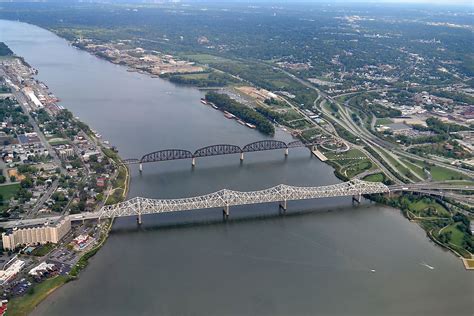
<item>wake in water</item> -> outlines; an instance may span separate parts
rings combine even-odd
[[[429,265],[424,262],[421,262],[420,265],[424,266],[431,270],[434,270],[434,267]]]

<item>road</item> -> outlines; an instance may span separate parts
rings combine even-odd
[[[389,186],[391,192],[414,192],[441,197],[447,197],[463,203],[467,203],[469,205],[473,205],[474,201],[474,195],[462,195],[456,191],[474,191],[474,186],[470,185],[470,183],[463,184],[459,184],[459,181],[451,182],[447,181],[442,182],[406,184]],[[46,217],[0,222],[0,227],[5,228],[22,227],[34,225],[43,224],[51,220],[56,220],[62,216],[52,216]],[[99,218],[99,212],[87,212],[79,214],[66,215],[72,221],[80,221]]]
[[[25,104],[30,104],[29,99],[25,96],[21,90],[17,92],[12,86],[12,94],[20,105],[25,115],[27,115],[29,123],[31,124],[42,144],[48,151],[54,162],[60,169],[62,176],[67,174],[66,170],[62,167],[62,163],[53,147],[49,143],[40,129],[38,125],[31,115],[28,108]],[[58,187],[60,181],[55,180],[34,206],[26,213],[25,217],[29,218],[36,215],[45,202],[51,197]],[[4,69],[0,68],[0,76],[6,77],[15,82],[15,79],[10,77],[5,73]],[[21,85],[18,83],[19,87]]]
[[[404,151],[396,145],[388,142],[379,138],[374,135],[363,126],[357,125],[352,119],[347,111],[347,107],[341,106],[333,97],[329,96],[307,81],[292,74],[285,70],[280,68],[282,72],[305,86],[314,90],[325,99],[320,104],[321,111],[332,120],[353,134],[358,136],[363,142],[375,150],[382,158],[387,165],[392,169],[398,171],[398,169],[393,165],[392,161],[385,157],[388,155],[399,164],[410,171],[412,169],[399,159],[398,155],[413,159],[426,161],[432,164],[439,165],[447,169],[459,172],[470,177],[474,177],[474,172],[466,169],[456,167],[446,163],[440,159],[436,159],[425,157],[420,157]],[[362,151],[384,171],[388,177],[397,183],[402,182],[369,153],[359,146],[352,144],[352,146]],[[324,103],[329,101],[337,105],[344,120],[342,121],[336,118],[325,109]],[[415,182],[402,173],[398,172],[407,182]],[[415,172],[410,173],[419,180],[424,182],[424,179]],[[377,89],[371,91],[387,91],[391,89],[383,88],[385,89]],[[376,124],[372,117],[372,127]],[[361,92],[347,94],[349,95]]]

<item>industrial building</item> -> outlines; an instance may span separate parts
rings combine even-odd
[[[2,286],[9,282],[17,276],[20,271],[21,271],[25,264],[25,262],[21,260],[18,260],[16,256],[15,257],[10,260],[10,261],[6,263],[2,270],[0,270],[0,285]]]

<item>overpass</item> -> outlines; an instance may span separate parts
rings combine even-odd
[[[290,148],[305,147],[309,148],[310,150],[314,149],[315,144],[304,144],[300,141],[295,141],[287,143],[276,140],[261,140],[246,145],[242,147],[230,144],[220,144],[212,145],[200,148],[192,152],[188,150],[180,149],[168,149],[160,150],[145,154],[139,159],[135,158],[122,160],[124,163],[130,165],[135,164],[139,164],[139,170],[143,172],[143,164],[148,163],[173,160],[189,159],[192,160],[192,166],[195,166],[196,162],[196,158],[215,156],[223,155],[240,154],[240,160],[243,161],[245,153],[282,149],[285,151],[285,155],[288,156]]]

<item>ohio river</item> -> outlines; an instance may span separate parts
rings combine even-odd
[[[419,227],[403,218],[399,211],[376,205],[352,206],[348,198],[289,203],[290,213],[284,217],[277,216],[277,206],[273,204],[231,208],[231,222],[222,223],[220,210],[197,211],[144,217],[144,226],[137,228],[134,218],[117,220],[107,242],[78,279],[55,292],[35,310],[34,315],[346,315],[427,315],[472,315],[472,299],[474,292],[474,274],[465,271],[458,259],[431,243]],[[261,134],[224,118],[221,113],[200,103],[201,92],[193,88],[179,87],[165,81],[134,73],[75,49],[54,34],[34,26],[17,22],[0,21],[0,39],[39,70],[38,79],[44,81],[69,109],[118,148],[123,158],[138,157],[143,153],[166,148],[194,149],[211,144],[226,143],[241,145],[264,138]],[[261,189],[281,183],[296,185],[320,185],[338,182],[330,167],[312,158],[305,149],[295,149],[286,160],[282,152],[266,152],[247,155],[243,165],[236,156],[200,159],[193,171],[188,160],[145,165],[142,176],[133,167],[130,196],[163,197],[181,197],[207,193],[223,188],[246,190]],[[288,141],[292,138],[279,130],[274,138]]]

